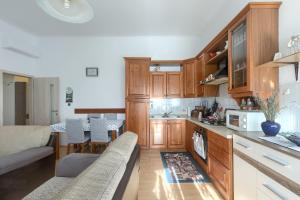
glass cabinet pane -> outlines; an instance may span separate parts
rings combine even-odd
[[[242,87],[247,85],[247,47],[246,22],[244,22],[232,31],[232,88],[235,88]]]

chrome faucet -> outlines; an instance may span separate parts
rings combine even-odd
[[[172,112],[173,111],[169,112],[165,112],[162,117],[165,118],[169,117],[169,116]]]

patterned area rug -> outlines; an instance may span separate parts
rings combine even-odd
[[[161,152],[161,157],[165,171],[166,176],[169,184],[170,183],[207,183],[211,182],[208,176],[200,167],[195,161],[192,157],[190,153],[186,152]]]

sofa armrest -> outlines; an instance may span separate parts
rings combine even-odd
[[[51,146],[55,148],[56,146],[56,140],[58,136],[57,134],[53,133],[52,132],[49,138],[48,142],[46,146]]]
[[[97,159],[98,159],[100,155],[99,154],[73,153],[65,157],[61,160],[59,162],[56,169],[56,176],[59,177],[75,177],[77,176],[88,167]]]

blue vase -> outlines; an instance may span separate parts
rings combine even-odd
[[[264,121],[266,122],[262,122],[261,126],[263,131],[266,134],[264,135],[271,136],[276,136],[279,132],[281,128],[281,125],[275,122],[271,121]]]

